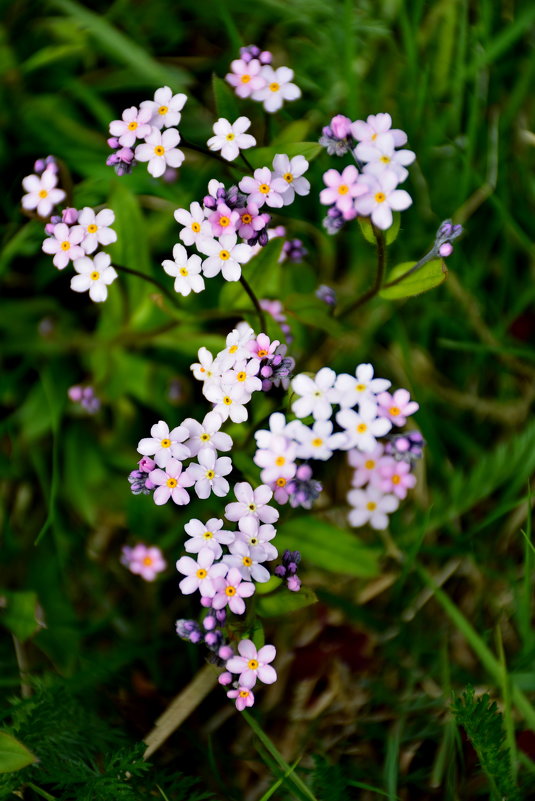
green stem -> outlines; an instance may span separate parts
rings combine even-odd
[[[248,282],[242,274],[240,278],[240,282],[251,300],[256,310],[258,317],[260,325],[261,332],[266,332],[266,322],[264,313],[260,305],[259,301]]]
[[[114,263],[113,266],[118,271],[133,275],[144,280],[149,283],[150,283],[157,287],[163,295],[165,295],[175,308],[181,309],[175,295],[155,278],[139,271]]]
[[[200,153],[216,160],[222,163],[227,167],[236,167],[244,172],[247,170],[240,165],[238,165],[225,159],[217,153],[194,143],[192,143],[182,138],[180,144],[180,146]],[[249,164],[249,168],[251,168]]]
[[[384,284],[384,288],[389,288],[394,286],[400,283],[406,279],[410,275],[422,267],[426,263],[434,258],[436,258],[436,254],[432,251],[427,254],[414,265],[409,270],[388,283]]]
[[[377,268],[375,280],[373,286],[342,311],[337,317],[343,318],[362,306],[375,296],[381,289],[385,271],[386,261],[386,245],[383,232],[375,226],[372,226],[374,235],[376,240],[377,254]]]

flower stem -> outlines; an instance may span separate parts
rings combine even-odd
[[[227,167],[235,167],[245,173],[246,168],[229,161],[216,153],[201,146],[190,142],[182,138],[180,144],[184,148],[192,150],[214,159],[222,163]]]
[[[113,265],[116,270],[138,277],[156,286],[164,296],[165,295],[175,308],[180,309],[180,307],[174,294],[156,279],[146,274],[131,268],[120,265],[114,263]]]
[[[248,282],[242,274],[239,280],[252,302],[254,306],[257,313],[260,325],[261,332],[266,332],[266,322],[264,313],[260,305],[259,301]]]
[[[379,292],[382,286],[382,282],[384,277],[386,261],[386,249],[385,238],[383,232],[375,226],[372,225],[374,235],[376,240],[377,254],[377,268],[375,281],[372,287],[343,310],[339,313],[338,317],[342,318],[350,314],[358,308],[365,304]]]
[[[423,257],[412,267],[407,271],[393,280],[389,282],[384,285],[385,288],[389,288],[394,286],[402,282],[407,277],[422,267],[426,263],[434,258],[438,258],[435,252],[431,251]]]

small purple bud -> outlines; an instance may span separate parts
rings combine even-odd
[[[227,645],[222,645],[218,651],[218,655],[222,660],[226,661],[233,656],[234,652],[231,646]]]
[[[220,609],[222,610],[216,610],[215,615],[216,618],[219,624],[221,625],[225,623],[227,615],[225,609]]]
[[[203,200],[203,203],[206,208],[212,209],[216,209],[217,205],[217,200],[210,195],[206,195]]]
[[[233,680],[233,677],[231,673],[227,671],[224,671],[218,678],[218,683],[224,686],[231,684]]]
[[[261,64],[265,65],[266,64],[270,64],[272,60],[272,53],[268,51],[261,51],[263,52],[259,53],[258,58]]]
[[[145,488],[149,490],[153,490],[156,486],[150,479],[151,478],[147,478],[145,481]]]
[[[201,605],[206,608],[210,608],[211,606],[212,599],[207,597],[201,597]]]
[[[286,575],[286,569],[284,565],[280,565],[275,568],[274,573],[277,577],[284,578]]]
[[[341,139],[345,139],[350,135],[352,122],[349,118],[343,115],[337,115],[330,121],[330,128],[334,137]]]
[[[214,615],[209,615],[204,618],[202,622],[203,626],[207,631],[211,631],[212,630],[216,627],[217,623],[216,619]]]
[[[212,647],[216,645],[220,642],[221,638],[221,632],[217,630],[218,631],[211,631],[206,634],[204,639],[207,645]]]
[[[51,235],[53,235],[55,223],[50,222],[52,223],[47,223],[44,228],[46,234]]]
[[[294,592],[298,592],[301,587],[301,580],[295,575],[291,575],[287,580],[287,586],[290,591]]]
[[[138,464],[139,470],[146,473],[150,473],[152,470],[156,469],[156,462],[149,457],[145,456],[139,460]]]
[[[106,165],[109,166],[113,166],[118,164],[122,161],[116,152],[108,156],[106,160]]]
[[[330,287],[326,285],[322,284],[317,289],[315,293],[316,297],[324,302],[328,305],[334,307],[337,301],[336,294],[335,290]]]
[[[270,392],[273,386],[273,382],[269,379],[263,379],[262,382],[262,391],[264,392]]]
[[[308,481],[312,476],[312,468],[307,464],[301,464],[297,469],[296,473],[296,477],[301,480]]]
[[[271,364],[273,368],[275,368],[279,367],[282,363],[283,359],[283,355],[279,353],[275,353],[275,354],[272,359]],[[284,330],[283,326],[286,324],[281,324],[281,330],[285,331]]]
[[[62,211],[62,221],[68,225],[72,225],[76,223],[78,219],[78,210],[72,207],[68,207]]]
[[[82,387],[76,385],[69,388],[68,393],[68,397],[74,402],[80,402],[82,398],[83,394]]]
[[[34,166],[34,170],[39,176],[46,168],[46,160],[44,159],[39,159],[35,161]]]
[[[269,378],[273,374],[273,370],[269,365],[265,365],[261,368],[260,373],[260,375],[264,378]]]
[[[258,239],[258,244],[260,244],[264,248],[268,241],[268,236],[267,231],[268,230],[264,229],[259,232]]]
[[[121,161],[127,164],[131,164],[134,159],[134,152],[131,148],[127,147],[123,147],[117,151],[116,155],[118,155]]]
[[[440,246],[439,251],[439,255],[445,258],[451,255],[453,251],[453,247],[450,242],[445,242]]]

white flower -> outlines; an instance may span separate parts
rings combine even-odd
[[[232,568],[237,568],[242,578],[248,581],[252,580],[262,583],[269,581],[270,577],[270,572],[259,563],[267,561],[267,555],[261,546],[249,548],[247,544],[241,540],[235,540],[235,542],[229,546],[230,555],[224,556],[222,561]]]
[[[262,449],[258,449],[253,458],[254,463],[259,467],[263,468],[260,475],[262,482],[268,484],[280,477],[287,479],[292,478],[296,472],[296,466],[294,462],[296,455],[296,443],[289,440],[284,436],[272,436],[269,448]]]
[[[193,372],[194,376],[197,380],[206,381],[210,379],[219,380],[221,376],[221,370],[219,364],[217,364],[211,352],[206,347],[201,347],[198,352],[199,362],[191,364],[190,368]]]
[[[257,547],[261,547],[266,554],[268,561],[276,559],[278,555],[278,551],[270,542],[276,535],[276,530],[271,523],[261,524],[257,518],[249,514],[240,518],[238,522],[239,531],[236,534],[236,539],[241,540],[247,544],[250,551]]]
[[[269,449],[273,446],[271,444],[274,438],[282,436],[289,436],[286,431],[287,423],[285,415],[279,412],[271,413],[269,420],[269,430],[264,429],[256,431],[254,435],[258,449]]]
[[[223,530],[223,519],[210,518],[205,525],[199,519],[192,519],[183,527],[190,538],[184,542],[184,549],[189,553],[199,553],[202,548],[210,548],[214,553],[217,560],[222,554],[221,544],[230,545],[234,540],[236,535],[232,532]]]
[[[221,151],[221,156],[228,161],[233,161],[238,157],[240,150],[256,146],[256,140],[252,135],[244,133],[251,126],[251,122],[246,116],[239,117],[232,125],[226,118],[219,118],[217,122],[213,125],[214,136],[207,141],[208,148],[213,151]]]
[[[170,87],[165,86],[156,90],[154,96],[154,100],[143,101],[140,105],[141,108],[150,110],[152,116],[150,121],[152,126],[154,126],[158,129],[176,126],[180,123],[181,115],[180,113],[184,106],[187,100],[187,96],[182,93],[174,95]]]
[[[179,584],[180,589],[183,594],[190,594],[194,592],[198,589],[203,597],[213,598],[216,591],[212,581],[215,577],[224,577],[228,571],[228,566],[222,562],[213,564],[215,557],[214,551],[209,548],[202,548],[198,554],[197,562],[190,557],[185,556],[180,558],[176,564],[177,571],[187,576]]]
[[[250,400],[250,395],[248,395],[237,385],[230,386],[226,385],[220,385],[214,382],[210,381],[205,383],[203,389],[203,393],[208,400],[215,404],[214,410],[225,420],[230,417],[233,422],[238,423],[244,422],[249,416],[244,404]]]
[[[196,243],[200,235],[210,236],[211,232],[211,225],[205,218],[204,210],[198,202],[193,202],[190,206],[190,211],[180,208],[175,210],[174,215],[176,221],[180,224],[184,226],[179,235],[183,243],[188,246]]]
[[[111,135],[119,138],[119,144],[123,147],[133,148],[136,139],[143,139],[150,134],[151,128],[149,122],[151,114],[150,109],[143,109],[139,111],[137,107],[133,106],[124,110],[122,116],[122,120],[115,120],[110,123],[109,130]]]
[[[162,134],[157,128],[152,127],[150,134],[146,136],[145,143],[138,145],[135,151],[135,159],[141,162],[148,162],[148,172],[155,177],[160,177],[165,171],[167,166],[178,168],[182,163],[185,157],[182,151],[176,147],[180,140],[180,136],[177,130],[173,128],[165,130]]]
[[[225,452],[231,450],[233,442],[231,437],[227,434],[219,430],[223,422],[220,415],[213,411],[206,414],[202,424],[192,418],[188,418],[183,421],[181,425],[188,430],[189,436],[185,444],[189,449],[192,457],[197,455],[201,448],[210,448],[217,451],[221,451]]]
[[[237,501],[229,504],[225,507],[225,517],[230,521],[241,521],[245,516],[254,518],[258,521],[265,523],[273,524],[279,517],[279,511],[273,507],[268,505],[273,496],[273,492],[267,485],[263,484],[253,490],[252,486],[246,482],[241,482],[234,485],[234,490]]]
[[[202,265],[201,258],[195,254],[189,257],[183,245],[177,244],[173,247],[173,261],[167,259],[162,262],[162,266],[167,274],[175,278],[174,289],[178,293],[186,297],[191,292],[198,293],[204,290],[205,286],[204,279],[200,274]]]
[[[230,385],[237,383],[249,396],[252,392],[261,390],[262,386],[261,380],[257,377],[260,367],[260,361],[254,357],[247,360],[241,360],[235,363],[232,369],[225,371],[222,376],[222,381]]]
[[[403,181],[408,177],[408,172],[405,166],[413,163],[416,157],[414,152],[409,150],[395,150],[393,137],[389,134],[385,134],[372,144],[361,142],[355,149],[355,154],[358,159],[366,164],[363,170],[364,173],[378,176],[388,169],[392,170],[396,175],[399,183]]]
[[[354,489],[349,492],[347,497],[349,504],[353,507],[349,513],[348,518],[350,525],[355,527],[359,527],[369,522],[372,528],[379,530],[383,530],[387,528],[388,524],[388,515],[396,510],[399,505],[398,499],[392,494],[384,494],[377,488],[373,486],[369,486],[365,489]]]
[[[361,407],[359,415],[353,409],[343,409],[336,414],[336,420],[346,433],[347,437],[344,449],[355,447],[364,452],[371,453],[376,447],[376,437],[384,436],[392,427],[391,421],[384,417],[376,417],[377,407],[370,404]]]
[[[97,248],[99,244],[106,246],[116,241],[117,237],[116,232],[109,227],[115,220],[114,212],[110,209],[104,209],[97,213],[90,207],[84,207],[78,216],[77,224],[82,226],[85,232],[85,236],[81,243],[82,248],[86,254],[93,253]]]
[[[78,225],[70,226],[64,223],[58,223],[54,225],[53,234],[45,239],[42,244],[42,250],[49,254],[54,254],[53,263],[58,269],[64,269],[71,260],[74,261],[83,257],[84,252],[80,244],[84,236],[84,231],[82,227]],[[90,286],[86,286],[84,290],[75,290],[78,291],[84,291]]]
[[[141,439],[138,444],[137,450],[144,456],[152,456],[160,468],[164,468],[172,458],[179,461],[189,457],[190,453],[189,448],[182,444],[188,437],[188,430],[182,425],[177,426],[170,431],[169,426],[161,420],[151,427],[151,437]]]
[[[367,175],[363,181],[368,187],[368,192],[354,199],[354,207],[359,215],[370,216],[374,225],[382,230],[388,229],[392,224],[393,219],[392,210],[401,211],[409,207],[412,203],[412,199],[406,191],[396,189],[398,182],[396,174],[389,169],[378,176]]]
[[[248,262],[251,256],[251,247],[243,243],[237,244],[237,235],[233,233],[227,233],[217,239],[203,236],[198,239],[197,246],[198,250],[209,257],[203,262],[202,269],[205,277],[213,277],[221,272],[226,281],[238,281],[241,275],[241,264]]]
[[[282,178],[275,176],[267,166],[254,170],[254,177],[246,176],[240,181],[239,186],[240,190],[248,195],[248,201],[253,203],[260,209],[266,202],[267,206],[281,208],[284,204],[283,195],[288,189],[288,183]]]
[[[103,252],[98,252],[93,259],[87,256],[75,259],[73,263],[74,269],[78,274],[71,279],[71,289],[77,292],[83,292],[89,290],[89,296],[95,302],[102,302],[106,300],[108,292],[107,288],[118,276],[114,268],[110,266],[110,255]]]
[[[291,159],[285,154],[277,154],[274,158],[273,163],[274,175],[278,178],[282,178],[288,185],[282,196],[284,205],[288,205],[293,202],[296,194],[303,196],[310,194],[310,183],[307,178],[302,177],[309,167],[309,162],[301,155],[296,156]]]
[[[372,365],[368,363],[363,363],[357,366],[354,377],[346,373],[338,375],[335,385],[335,390],[337,394],[336,400],[342,408],[351,408],[359,404],[368,404],[377,405],[376,395],[387,390],[390,386],[391,382],[385,379],[377,378],[373,378],[374,373],[374,369]]]
[[[351,128],[352,137],[360,142],[365,142],[373,144],[377,143],[384,134],[388,133],[393,139],[396,147],[400,147],[407,143],[407,134],[403,131],[399,129],[391,129],[392,121],[390,114],[386,113],[380,113],[376,115],[368,115],[366,122],[359,120],[352,123]]]
[[[295,438],[297,442],[297,457],[304,459],[317,459],[327,461],[332,455],[333,451],[338,450],[344,447],[346,440],[346,435],[340,432],[332,434],[333,424],[328,420],[317,420],[311,428],[302,424],[296,431]]]
[[[23,187],[27,193],[22,198],[22,207],[27,210],[32,210],[36,209],[38,215],[43,218],[49,217],[54,206],[64,200],[66,196],[64,190],[56,188],[57,180],[57,174],[51,169],[45,169],[41,176],[33,174],[25,177],[22,182]]]
[[[197,496],[201,499],[205,499],[209,497],[212,491],[217,497],[222,497],[228,494],[229,490],[229,482],[223,477],[232,471],[232,460],[228,457],[224,457],[216,458],[216,452],[210,448],[202,448],[197,455],[198,463],[193,463],[188,466],[187,472],[195,482],[195,489]]]
[[[282,107],[284,100],[292,101],[298,99],[301,95],[301,91],[295,84],[291,83],[294,76],[294,71],[287,67],[280,67],[275,70],[270,65],[264,65],[260,72],[260,76],[265,80],[266,84],[264,87],[257,90],[252,94],[252,99],[263,102],[265,110],[269,112],[274,112]]]
[[[217,354],[216,361],[224,370],[230,369],[237,361],[249,358],[251,354],[247,344],[254,336],[253,329],[246,325],[241,328],[235,328],[227,335],[225,349],[221,351]]]
[[[303,418],[312,414],[316,420],[327,420],[331,415],[332,411],[331,400],[333,396],[333,385],[336,378],[336,373],[328,367],[320,368],[314,379],[305,374],[299,374],[293,378],[291,385],[293,391],[302,397],[292,403],[292,410],[298,418]]]

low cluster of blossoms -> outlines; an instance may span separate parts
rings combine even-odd
[[[285,101],[292,101],[298,99],[301,95],[301,90],[293,83],[294,71],[284,65],[276,69],[271,66],[272,54],[268,51],[262,51],[255,44],[240,48],[240,58],[232,61],[230,67],[231,71],[225,77],[226,81],[234,88],[236,94],[241,98],[246,98],[263,103],[264,109],[269,112],[274,112],[280,109]]]

